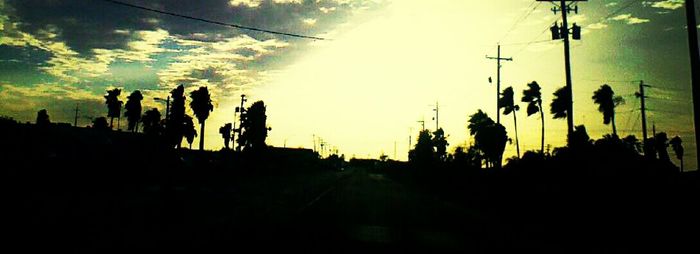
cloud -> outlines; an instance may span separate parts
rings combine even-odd
[[[631,25],[636,24],[640,24],[650,22],[650,20],[648,19],[639,18],[635,17],[630,14],[622,14],[611,18],[613,20],[617,21],[621,21],[626,22],[626,23]]]
[[[310,18],[305,18],[301,20],[303,21],[302,22],[307,25],[312,26],[316,24],[317,20],[318,19]]]
[[[603,29],[608,27],[608,25],[604,23],[600,22],[596,23],[594,23],[587,26],[587,28],[592,29]]]
[[[651,7],[671,10],[675,10],[681,8],[683,8],[684,4],[684,0],[663,0],[665,1],[649,2],[645,2],[645,5],[650,5]]]

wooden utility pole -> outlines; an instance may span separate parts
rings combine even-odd
[[[563,23],[560,32],[564,42],[564,50],[566,82],[566,86],[569,99],[571,99],[567,103],[567,127],[568,133],[570,136],[573,132],[574,126],[573,101],[573,95],[571,71],[570,56],[570,46],[568,18],[567,15],[572,10],[576,13],[578,13],[578,8],[576,5],[574,9],[572,9],[568,6],[567,2],[575,2],[588,1],[586,0],[538,0],[536,1],[551,2],[559,2],[559,8],[554,7],[552,10],[555,14],[559,11],[562,16],[562,21]]]
[[[501,55],[501,48],[500,43],[497,48],[497,57],[492,57],[486,56],[487,59],[496,60],[497,64],[497,76],[496,97],[496,105],[497,111],[496,109],[497,123],[501,124],[500,123],[500,108],[498,104],[499,99],[500,95],[500,83],[501,85],[500,78],[500,70],[502,66],[500,61],[513,61],[513,59],[511,58],[502,58]]]
[[[77,124],[78,119],[79,107],[78,109],[79,104],[76,104],[75,112],[74,123],[74,127],[75,127],[79,126]]]
[[[640,98],[641,103],[641,109],[642,127],[643,141],[645,153],[646,153],[646,145],[648,137],[647,130],[645,99],[646,98],[644,88],[646,87],[650,87],[649,85],[645,85],[643,81],[640,81],[639,87],[639,91],[634,95],[639,98]]]
[[[700,81],[700,53],[698,47],[698,41],[697,26],[695,14],[695,5],[694,0],[686,0],[685,3],[686,14],[690,56],[691,78],[691,84],[693,103],[695,133],[696,147],[700,142],[700,135],[698,130],[700,129],[700,105],[698,101],[700,98],[700,88],[697,83]],[[696,149],[696,159],[700,166],[700,149]]]

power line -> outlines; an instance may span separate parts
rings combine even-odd
[[[503,35],[499,41],[499,42],[506,38],[518,25],[521,22],[525,20],[539,7],[542,2],[531,2],[531,3],[526,9],[527,12],[519,18],[515,20],[515,21],[511,27],[506,33],[504,36]],[[536,5],[532,8],[530,8],[534,5]]]
[[[157,13],[167,15],[208,23],[240,29],[272,34],[281,35],[292,37],[308,39],[321,40],[330,40],[325,38],[282,32],[264,29],[246,26],[216,21],[186,15],[154,9],[146,7],[123,2],[114,0],[103,0],[103,1],[123,6]]]

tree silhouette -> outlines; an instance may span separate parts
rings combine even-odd
[[[189,148],[191,151],[192,144],[194,140],[195,137],[197,137],[197,132],[192,117],[188,115],[185,115],[184,119],[183,128],[183,135],[188,143],[189,144]]]
[[[266,126],[266,107],[263,101],[257,101],[244,111],[245,113],[241,114],[241,127],[242,132],[238,141],[240,147],[245,150],[254,151],[258,151],[266,147],[265,140],[267,137],[267,132],[272,129]]]
[[[640,141],[636,136],[632,135],[629,135],[622,139],[623,144],[629,149],[629,150],[634,151],[639,154],[640,153],[642,152],[641,142]]]
[[[204,138],[205,122],[208,117],[210,112],[213,111],[213,107],[210,94],[209,93],[207,87],[201,87],[197,90],[195,90],[190,93],[190,97],[192,100],[190,103],[190,107],[194,112],[195,116],[200,124],[200,134],[199,150],[204,150]]]
[[[109,127],[107,121],[105,117],[98,117],[93,120],[93,124],[92,128],[98,130],[108,130],[112,127]]]
[[[568,147],[569,147],[575,150],[584,150],[590,148],[592,144],[591,140],[584,125],[579,125],[574,128],[574,130],[567,138]]]
[[[409,161],[416,163],[420,165],[424,165],[428,164],[432,162],[434,157],[435,157],[433,148],[432,136],[429,130],[422,130],[419,134],[416,143],[414,147],[409,153]]]
[[[125,105],[125,111],[124,115],[128,121],[128,130],[134,132],[138,132],[138,123],[140,122],[142,111],[141,100],[144,98],[139,90],[135,90],[127,97],[127,101]]]
[[[433,133],[432,143],[435,148],[436,156],[438,160],[443,162],[446,161],[447,157],[447,153],[446,151],[449,144],[446,140],[446,137],[442,128],[439,128],[438,130]]]
[[[159,134],[160,130],[160,127],[161,115],[157,108],[153,108],[153,109],[146,111],[143,115],[141,119],[141,120],[143,127],[143,132],[149,135],[155,135]]]
[[[520,107],[514,103],[514,91],[512,87],[507,87],[501,94],[498,103],[499,108],[504,108],[503,114],[506,115],[513,114],[514,120],[515,137],[516,143],[516,150],[518,158],[520,158],[519,142],[518,138],[517,125],[517,120],[516,113]]]
[[[617,136],[616,126],[615,121],[615,108],[619,105],[624,104],[624,99],[619,96],[614,96],[614,92],[610,86],[604,83],[598,90],[594,91],[593,99],[595,104],[598,104],[598,111],[603,113],[603,123],[607,125],[612,123],[613,135]]]
[[[50,121],[49,116],[46,109],[42,109],[37,112],[36,123],[36,125],[44,127],[44,126],[48,126],[50,125]]]
[[[556,90],[553,94],[553,99],[550,105],[550,113],[553,114],[553,119],[561,119],[567,117],[568,102],[570,101],[569,95],[567,87],[563,87]]]
[[[656,151],[657,151],[659,160],[663,161],[664,162],[670,162],[670,158],[667,150],[668,144],[669,141],[666,133],[664,132],[660,132],[655,135],[654,139],[654,143]]]
[[[105,100],[106,100],[105,104],[107,105],[108,109],[108,116],[110,119],[109,128],[112,129],[113,127],[113,119],[116,118],[120,118],[121,114],[120,115],[121,107],[123,102],[119,100],[119,97],[121,93],[121,89],[117,88],[113,88],[115,89],[109,90],[107,91],[107,95],[104,96]]]
[[[468,128],[470,130],[470,134],[474,136],[475,142],[475,147],[483,153],[488,167],[489,162],[493,166],[500,167],[503,153],[504,152],[506,143],[508,139],[506,130],[502,125],[494,122],[487,114],[480,110],[478,112],[470,116]]]
[[[672,147],[676,156],[676,157],[680,162],[680,169],[682,173],[684,170],[684,159],[683,161],[684,153],[684,149],[682,145],[682,140],[679,136],[675,136],[675,137],[671,139],[669,143]]]
[[[185,101],[184,86],[180,85],[172,90],[171,93],[172,102],[170,106],[169,116],[166,116],[166,134],[171,146],[175,147],[180,148],[182,140],[184,133],[183,129],[185,117]]]
[[[528,83],[528,89],[523,91],[523,96],[521,100],[523,102],[527,102],[528,104],[527,111],[528,117],[540,111],[541,121],[541,146],[540,153],[544,154],[544,142],[545,134],[544,113],[542,107],[541,89],[539,85],[536,81],[532,81],[534,82]]]
[[[230,123],[228,123],[221,127],[220,126],[219,132],[224,140],[225,149],[228,150],[231,137],[232,124]]]

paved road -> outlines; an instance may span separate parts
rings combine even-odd
[[[445,202],[408,188],[380,174],[371,173],[364,169],[354,169],[353,173],[323,194],[320,198],[302,211],[294,239],[302,247],[325,252],[342,252],[407,250],[436,251],[478,251],[491,250],[501,246],[505,237],[499,234],[497,223],[490,222],[489,228],[485,226],[489,219],[473,210]]]

